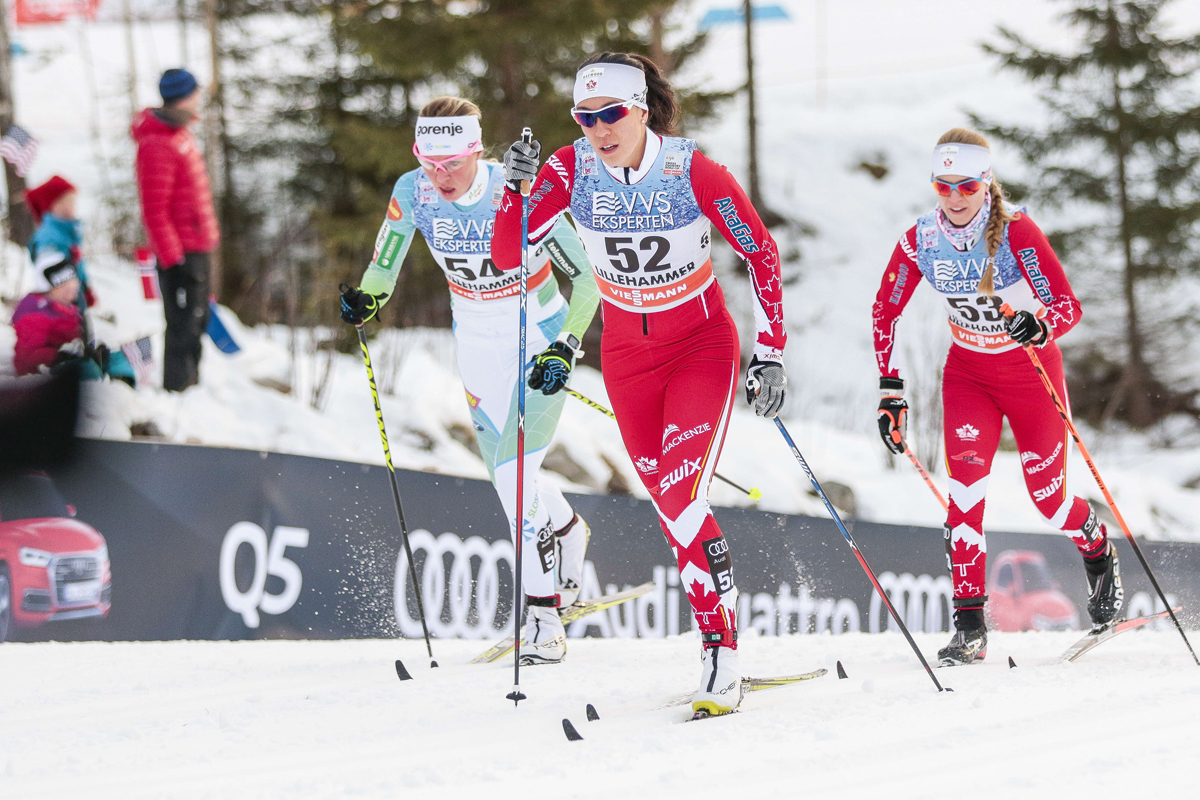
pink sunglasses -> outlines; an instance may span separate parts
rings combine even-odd
[[[418,149],[418,144],[414,143],[413,152],[422,168],[427,169],[447,171],[451,173],[459,171],[468,163],[470,155],[479,151],[473,147],[462,153],[442,158],[434,158],[421,155]]]

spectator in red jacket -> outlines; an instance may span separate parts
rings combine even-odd
[[[211,253],[220,241],[209,180],[198,142],[188,127],[199,118],[202,96],[195,78],[185,69],[167,69],[162,76],[159,87],[164,106],[143,111],[134,120],[131,133],[137,144],[136,169],[144,223],[157,259],[166,323],[163,387],[170,391],[181,391],[198,382],[198,366],[201,355],[201,338],[207,327]]]

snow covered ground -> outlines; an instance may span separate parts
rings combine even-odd
[[[1188,797],[1195,790],[1200,676],[1174,632],[1136,632],[1117,638],[1072,665],[1055,661],[1077,633],[993,634],[985,664],[937,672],[954,693],[938,694],[899,634],[748,638],[742,644],[742,672],[766,676],[827,668],[830,674],[806,683],[749,695],[737,716],[686,724],[687,708],[654,710],[674,696],[694,690],[698,672],[696,640],[572,640],[566,664],[521,670],[527,699],[517,708],[503,698],[512,686],[512,665],[463,666],[481,643],[438,640],[434,650],[443,668],[428,671],[420,641],[383,641],[5,645],[0,652],[7,690],[0,715],[0,795],[9,798],[280,798],[681,797],[932,798]],[[414,671],[414,681],[398,683],[391,666],[397,655]],[[567,742],[560,724],[570,717],[585,741]],[[944,636],[916,636],[927,655],[944,643]],[[584,704],[594,703],[602,719],[587,723]],[[835,660],[844,663],[850,679],[836,680]]]

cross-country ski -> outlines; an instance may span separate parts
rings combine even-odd
[[[1088,632],[1084,637],[1070,647],[1060,656],[1061,660],[1068,662],[1073,662],[1103,643],[1123,633],[1135,630],[1141,627],[1169,617],[1169,612],[1163,611],[1156,614],[1130,619],[1115,620],[1099,628]],[[1177,614],[1183,609],[1178,607],[1172,610]]]

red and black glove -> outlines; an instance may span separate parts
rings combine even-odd
[[[899,378],[880,377],[881,400],[879,404],[877,420],[881,437],[889,450],[896,455],[903,454],[905,450],[904,442],[906,429],[908,406],[902,395],[904,386],[903,380]]]
[[[1005,328],[1010,337],[1023,346],[1032,345],[1039,347],[1043,346],[1050,341],[1051,336],[1048,324],[1027,310],[1017,311],[1013,316],[1005,317]]]

